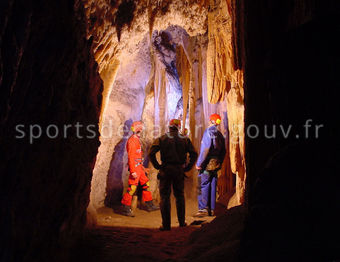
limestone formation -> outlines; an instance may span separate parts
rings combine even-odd
[[[179,118],[183,120],[183,130],[188,127],[190,137],[198,150],[204,129],[207,127],[208,118],[211,113],[218,113],[223,116],[224,124],[221,131],[228,137],[227,141],[228,151],[219,184],[220,197],[227,200],[234,192],[234,177],[236,174],[236,205],[244,202],[245,176],[243,98],[243,75],[241,70],[236,69],[232,38],[233,28],[233,15],[231,3],[227,1],[193,1],[189,3],[181,1],[122,1],[115,4],[108,1],[83,1],[88,22],[87,29],[88,37],[93,39],[92,48],[104,83],[103,102],[100,121],[101,133],[101,144],[93,174],[91,197],[91,203],[96,209],[105,205],[112,206],[119,203],[118,199],[126,184],[128,173],[126,166],[126,154],[123,149],[125,140],[120,137],[119,126],[129,128],[128,121],[143,119],[146,125],[145,140],[146,150],[155,138],[166,131],[168,121],[172,118]],[[150,177],[154,196],[157,197],[157,188],[156,171],[151,169]],[[190,187],[196,187],[196,175],[187,181]],[[109,138],[105,135],[108,130],[114,130]],[[115,167],[118,160],[124,164]],[[187,194],[195,198],[195,192]]]

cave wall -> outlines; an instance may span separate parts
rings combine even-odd
[[[336,37],[339,32],[339,1],[266,1],[251,1],[245,0],[235,3],[239,8],[239,24],[235,25],[238,38],[239,65],[244,68],[245,112],[245,128],[255,124],[259,129],[258,135],[254,136],[254,125],[250,136],[246,136],[247,182],[247,202],[249,213],[241,253],[241,261],[333,261],[340,258],[338,249],[339,243],[339,185],[337,177],[339,173],[338,128],[334,120],[338,118],[339,106],[339,84],[335,72],[339,72],[339,42]],[[276,125],[278,129],[275,137],[269,138],[265,136],[265,125],[269,127]],[[286,130],[291,124],[290,133],[285,137],[280,130],[280,124]],[[311,126],[306,134],[306,122],[309,118]],[[322,125],[317,137],[315,132],[317,125]]]
[[[123,188],[127,181],[127,159],[125,146],[127,140],[132,133],[130,129],[132,122],[141,119],[145,96],[145,91],[144,89],[147,84],[149,75],[151,70],[149,42],[146,35],[143,40],[139,44],[129,55],[127,59],[122,60],[117,71],[115,79],[110,90],[110,94],[106,105],[105,112],[102,116],[100,145],[96,164],[93,173],[94,175],[91,190],[91,201],[96,209],[105,205],[112,206],[119,201],[122,195]]]
[[[87,29],[87,37],[93,39],[92,49],[99,66],[99,72],[104,82],[103,105],[100,124],[102,133],[106,122],[110,119],[114,121],[114,130],[122,123],[128,120],[135,121],[142,118],[145,122],[149,122],[150,130],[152,129],[153,121],[147,119],[152,113],[148,110],[154,101],[152,95],[147,93],[154,90],[153,73],[147,73],[155,59],[151,50],[152,33],[167,29],[172,23],[182,27],[192,36],[206,31],[206,8],[196,3],[186,3],[182,1],[120,1],[114,2],[106,0],[103,1],[83,1],[85,8],[85,13],[88,20]],[[116,203],[127,180],[126,155],[123,149],[125,141],[117,136],[107,139],[102,137],[94,173],[91,194],[91,204],[88,211],[95,214],[94,210],[104,206],[106,198],[106,205],[111,206]],[[117,95],[132,94],[137,88],[141,98],[146,96],[145,102],[139,100],[129,106],[123,103],[125,98],[118,101]],[[170,90],[174,85],[170,85],[171,77],[165,77],[164,73],[159,78],[159,85],[163,81]],[[136,54],[143,48],[145,57],[139,56],[139,64],[135,67]],[[137,86],[134,80],[142,76],[144,83]],[[122,165],[115,167],[117,157],[123,161]],[[156,184],[152,181],[151,186],[156,197]],[[137,71],[137,77],[134,71],[125,71],[130,67],[134,67]],[[143,108],[151,114],[144,118]],[[120,73],[123,80],[125,76],[124,81],[117,81]],[[159,62],[155,69],[162,67],[162,62]],[[130,76],[130,84],[126,76]],[[157,60],[162,60],[159,54]],[[114,98],[117,103],[111,103]],[[157,106],[152,109],[160,110]],[[176,39],[178,43],[183,39]],[[115,90],[117,82],[117,88],[122,91]],[[169,94],[168,98],[174,94]],[[151,177],[156,176],[151,173]]]
[[[1,194],[0,201],[0,223],[1,261],[66,261],[69,253],[65,250],[78,238],[86,223],[86,211],[93,168],[98,146],[98,123],[101,99],[102,82],[97,72],[97,65],[91,53],[91,42],[86,40],[86,26],[81,3],[77,1],[28,1],[13,0],[0,2],[0,95],[1,99],[0,120],[0,146],[1,150],[0,179]],[[30,125],[40,125],[43,134],[30,143],[28,135]],[[46,136],[46,128],[52,124],[59,128],[59,135],[52,139]],[[27,135],[25,137],[15,129],[18,124],[26,125],[20,129]],[[63,125],[71,125],[65,139],[63,133]],[[78,122],[81,126],[78,134],[75,126]],[[86,129],[86,125],[91,125],[91,133]],[[55,127],[50,130],[53,135]]]
[[[261,129],[256,139],[245,136],[247,153],[245,159],[241,137],[237,134],[238,146],[229,147],[231,155],[235,154],[235,167],[247,158],[247,202],[249,213],[243,244],[243,261],[255,261],[334,260],[340,258],[337,249],[340,243],[338,228],[340,202],[336,177],[339,172],[339,141],[337,128],[339,87],[337,76],[339,69],[339,43],[334,36],[339,33],[339,1],[294,1],[243,0],[225,2],[232,18],[232,38],[215,35],[211,36],[229,52],[233,54],[233,60],[225,64],[232,65],[230,87],[215,87],[215,82],[207,79],[206,69],[217,64],[213,61],[205,61],[207,52],[217,54],[204,37],[190,40],[201,42],[186,50],[198,50],[195,56],[187,55],[193,62],[191,86],[188,90],[188,124],[192,126],[194,117],[206,124],[207,112],[228,109],[228,125],[242,123],[243,81],[240,70],[244,70],[245,129],[253,123]],[[27,125],[38,124],[45,130],[49,124],[93,125],[96,135],[99,117],[103,79],[106,108],[110,113],[111,88],[124,64],[124,59],[152,31],[166,28],[174,21],[185,29],[190,36],[203,35],[209,25],[205,21],[207,11],[204,5],[194,4],[194,8],[183,1],[173,1],[173,6],[165,1],[155,1],[151,6],[142,1],[132,12],[138,16],[120,16],[127,7],[112,1],[27,1],[13,0],[1,2],[0,15],[0,69],[1,101],[0,120],[1,176],[1,247],[1,261],[62,261],[68,255],[60,250],[71,244],[85,224],[91,176],[98,145],[98,137],[78,139],[74,128],[66,138],[50,139],[44,135],[30,144],[28,139],[15,139],[17,123]],[[290,137],[270,139],[263,136],[264,125],[293,124]],[[318,139],[296,139],[295,135],[303,132],[307,118],[324,125]],[[118,140],[108,144],[106,149],[122,148]],[[218,93],[217,104],[204,103],[204,99],[212,98]],[[86,24],[83,16],[82,2],[85,6]],[[113,20],[118,11],[119,23]],[[141,113],[135,113],[131,117],[142,117]],[[119,88],[113,94],[113,100],[119,93]],[[219,101],[225,88],[224,100]],[[113,151],[106,155],[112,159]],[[102,110],[102,125],[105,114]]]
[[[243,97],[243,75],[235,60],[235,44],[233,40],[236,7],[231,5],[231,1],[194,1],[189,3],[181,1],[160,1],[156,2],[140,1],[125,1],[114,3],[110,1],[84,1],[86,15],[88,19],[87,33],[89,38],[93,38],[92,50],[99,65],[99,71],[104,81],[103,106],[101,113],[100,127],[103,133],[108,119],[115,121],[114,128],[129,119],[133,121],[141,119],[147,124],[146,137],[146,150],[155,137],[154,127],[159,125],[161,128],[158,133],[164,133],[169,119],[174,117],[185,118],[187,128],[191,131],[189,135],[197,149],[199,149],[201,137],[208,123],[208,118],[211,113],[218,113],[222,116],[224,125],[220,129],[227,138],[228,151],[219,184],[220,196],[225,195],[223,201],[227,206],[229,199],[233,196],[230,207],[244,202],[245,181],[246,173],[244,151],[243,116],[244,112]],[[103,206],[109,194],[109,201],[105,205],[112,206],[118,199],[126,182],[127,172],[125,163],[127,159],[123,149],[126,141],[117,136],[110,139],[101,138],[101,144],[95,168],[91,194],[91,203],[97,209]],[[137,69],[133,60],[138,58],[134,55],[141,47],[150,52],[144,52],[144,60],[139,63],[138,68],[151,67],[150,72],[143,70],[144,82],[138,92],[144,88],[145,96],[143,111],[138,107],[144,103],[139,100],[137,107],[126,106],[117,97],[135,90],[133,81]],[[171,45],[182,46],[182,53],[177,53],[177,70],[173,65],[176,54],[154,43],[165,28],[171,37]],[[151,169],[151,186],[154,196],[158,197],[157,190],[156,170]],[[189,187],[196,188],[196,177],[192,171]],[[123,161],[123,165],[115,166],[118,158]],[[129,72],[125,70],[130,67],[136,69]],[[181,95],[178,91],[182,93],[182,100],[176,105]],[[188,194],[194,198],[197,192]],[[181,27],[182,33],[175,32]],[[116,99],[117,103],[112,103],[111,99]],[[120,74],[125,77],[118,80]],[[236,188],[234,182],[236,176]]]
[[[243,204],[245,200],[245,188],[246,176],[244,135],[244,98],[243,75],[242,67],[238,63],[237,49],[238,45],[234,36],[237,29],[235,26],[239,18],[237,15],[237,6],[230,1],[210,1],[210,6],[208,16],[208,37],[209,39],[207,51],[207,98],[209,103],[213,103],[224,101],[227,106],[227,116],[223,121],[227,121],[228,153],[225,160],[226,166],[223,170],[224,175],[227,179],[226,184],[226,188],[230,191],[232,183],[231,182],[233,173],[236,177],[235,193],[228,205],[230,207],[237,205]]]
[[[142,41],[145,35],[151,35],[154,30],[164,30],[173,24],[184,28],[189,35],[193,36],[199,34],[204,34],[206,30],[206,22],[207,6],[205,6],[198,1],[187,2],[178,0],[170,1],[154,1],[140,0],[136,1],[82,0],[84,4],[86,17],[88,21],[87,28],[88,38],[93,38],[93,51],[101,73],[114,59],[121,57],[128,57],[129,53],[136,49],[136,45]]]

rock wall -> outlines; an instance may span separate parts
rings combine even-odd
[[[338,118],[339,106],[339,85],[335,72],[339,72],[339,40],[335,37],[339,31],[339,1],[256,1],[247,0],[238,2],[240,9],[238,21],[243,22],[238,27],[240,63],[244,68],[245,94],[245,119],[246,129],[252,125],[251,133],[246,138],[247,180],[247,194],[249,209],[244,240],[241,261],[331,261],[339,259],[339,229],[338,225],[340,204],[339,185],[337,181],[339,154],[339,130],[334,120]],[[258,135],[254,135],[255,126],[258,128]],[[272,130],[276,127],[276,135]]]
[[[122,0],[124,1],[94,0],[83,0],[88,21],[88,38],[93,37],[93,50],[101,72],[114,60],[112,58],[127,57],[130,52],[136,49],[136,45],[142,41],[145,35],[150,35],[155,30],[163,30],[172,25],[176,25],[185,29],[190,36],[206,33],[206,6],[200,6],[199,1],[189,3],[178,0],[172,1],[148,1],[144,0],[132,1]]]
[[[244,177],[244,149],[242,134],[231,134],[231,127],[242,123],[243,99],[245,103],[245,130],[253,124],[259,127],[259,137],[246,137],[247,203],[249,213],[240,252],[242,261],[333,261],[339,259],[339,206],[340,200],[336,176],[339,172],[339,143],[337,122],[339,109],[338,62],[340,44],[336,37],[339,30],[339,1],[296,0],[260,1],[245,0],[205,1],[189,4],[185,1],[37,1],[7,0],[0,3],[0,140],[1,156],[0,239],[2,243],[0,257],[2,261],[67,261],[68,253],[65,248],[70,247],[85,225],[91,177],[98,146],[98,121],[101,113],[101,126],[111,119],[129,127],[133,118],[142,118],[150,124],[155,105],[153,72],[157,71],[163,83],[167,73],[152,52],[146,51],[143,56],[151,59],[150,67],[131,66],[128,57],[133,59],[139,54],[135,50],[152,50],[138,47],[150,39],[154,30],[160,31],[175,23],[187,32],[189,37],[177,53],[188,75],[182,74],[190,82],[183,85],[188,106],[186,122],[192,132],[198,121],[203,125],[197,136],[201,136],[210,113],[217,112],[223,116],[223,132],[239,143],[230,144],[230,161],[225,161],[228,186],[220,185],[219,191],[231,190],[232,171],[237,173],[242,188]],[[105,164],[104,185],[107,179],[115,184],[115,167],[124,163],[124,139],[102,141],[95,170]],[[268,139],[264,134],[265,126],[292,124],[291,136],[280,135],[275,139]],[[317,125],[323,125],[319,137],[297,139],[296,134],[305,134],[308,118]],[[133,86],[118,74],[120,69],[134,76],[134,67],[146,72]],[[46,133],[47,128],[64,130],[64,125],[71,125],[67,137],[49,138]],[[43,134],[40,138],[29,139],[30,125],[39,125]],[[133,111],[125,92],[138,104],[138,110]],[[100,187],[102,197],[98,203],[104,203],[106,187]],[[77,123],[83,126],[91,125],[91,131],[76,128]],[[100,112],[102,92],[106,106]],[[243,197],[239,193],[234,203],[239,203]],[[122,180],[117,180],[119,191],[123,187]],[[115,110],[118,98],[121,114]],[[218,78],[225,75],[228,79],[225,83]],[[222,245],[217,253],[225,256]],[[117,196],[107,194],[109,202]],[[199,146],[199,139],[194,139],[195,147]],[[118,88],[111,92],[114,81]],[[92,187],[98,182],[94,176]],[[208,37],[203,34],[210,28]]]
[[[96,164],[93,173],[94,173],[91,191],[91,201],[96,209],[105,205],[111,206],[121,198],[124,185],[127,181],[127,162],[125,145],[128,138],[131,134],[130,128],[133,121],[141,119],[145,96],[144,86],[146,86],[151,69],[148,38],[145,36],[143,40],[139,45],[135,52],[132,52],[129,57],[121,62],[113,85],[114,87],[111,92],[102,119],[101,128],[101,147],[100,145]]]
[[[229,1],[201,1],[189,3],[181,1],[134,2],[124,1],[114,4],[108,1],[84,1],[88,20],[88,37],[94,39],[92,47],[104,82],[104,99],[100,125],[103,133],[108,120],[114,121],[114,130],[126,120],[136,121],[142,118],[147,125],[146,150],[155,137],[155,127],[160,126],[158,134],[164,133],[169,119],[176,117],[186,119],[186,126],[191,132],[190,136],[198,150],[203,132],[208,123],[208,118],[211,113],[220,113],[223,117],[224,124],[221,131],[228,137],[227,142],[228,152],[220,181],[219,189],[220,195],[227,195],[224,200],[227,204],[234,191],[236,192],[230,207],[244,202],[245,178],[245,168],[243,122],[243,75],[234,62],[233,24],[234,10]],[[114,199],[109,206],[118,200],[126,181],[127,174],[125,164],[116,171],[109,171],[115,169],[116,157],[126,162],[123,149],[124,141],[117,137],[108,139],[103,138],[94,172],[91,200],[96,208],[102,207],[108,194],[118,186]],[[138,92],[144,89],[144,96],[140,93],[137,107],[122,105],[118,98],[135,90],[133,79],[142,76],[144,81]],[[160,43],[168,33],[171,39],[167,46],[177,46],[177,54]],[[139,52],[140,48],[144,49],[144,60],[139,59],[135,54]],[[117,178],[109,181],[110,172],[118,172]],[[191,186],[196,187],[195,176],[190,181]],[[118,153],[115,148],[119,143],[123,143],[117,149],[123,151]],[[157,188],[156,181],[152,181],[152,188]],[[157,176],[153,169],[150,177]],[[208,28],[210,42],[205,33]],[[121,74],[120,80],[112,81]],[[145,67],[152,71],[140,70]],[[234,175],[237,181],[235,189]],[[126,68],[135,69],[127,72]],[[118,64],[122,62],[117,72]],[[111,102],[116,98],[117,103]],[[113,186],[106,186],[107,182]],[[197,193],[192,193],[192,198]],[[158,196],[155,190],[154,196]],[[166,29],[167,34],[162,32]]]
[[[116,132],[117,128],[126,121],[135,121],[143,118],[145,122],[150,122],[150,131],[153,120],[144,119],[143,107],[148,111],[149,106],[156,103],[153,109],[157,111],[157,117],[163,114],[162,119],[162,127],[166,127],[165,123],[170,116],[164,116],[168,108],[161,109],[163,105],[170,105],[171,101],[179,98],[171,96],[177,93],[167,91],[167,103],[161,102],[159,107],[158,99],[154,100],[149,92],[153,92],[157,96],[157,89],[154,84],[155,80],[164,85],[162,90],[167,87],[171,89],[174,85],[170,84],[169,80],[173,82],[174,78],[166,76],[165,72],[159,71],[163,62],[159,52],[150,51],[152,46],[150,45],[152,32],[167,29],[172,23],[181,26],[190,34],[202,33],[206,30],[205,17],[206,8],[195,3],[189,5],[181,1],[123,1],[112,3],[112,1],[83,1],[88,22],[87,32],[88,37],[93,39],[92,49],[99,66],[99,71],[104,82],[103,103],[106,106],[102,108],[100,125],[102,132],[105,132],[104,127],[114,123],[112,129]],[[89,209],[94,210],[104,205],[105,199],[110,199],[105,203],[110,206],[119,199],[127,179],[126,156],[123,151],[124,143],[120,135],[114,135],[110,138],[101,137],[101,145],[94,171],[94,175],[91,192],[91,205]],[[129,101],[129,105],[122,103],[128,97],[127,93],[133,94],[138,88],[138,99],[134,102],[135,106]],[[115,167],[117,157],[124,162],[122,168]],[[140,49],[144,50],[144,56],[136,57]],[[154,64],[153,52],[158,58],[158,63]],[[148,72],[152,64],[156,74]],[[137,86],[134,81],[139,78],[144,78],[139,81],[141,84]],[[152,182],[152,188],[156,189],[156,184]],[[178,44],[183,39],[176,39]],[[170,111],[176,110],[177,104]],[[125,81],[129,76],[131,81]],[[115,104],[110,100],[116,99]],[[136,69],[130,71],[128,67]],[[143,97],[147,97],[144,104]],[[112,171],[118,168],[121,171]],[[120,90],[115,90],[116,86]],[[120,149],[120,153],[115,151]],[[107,183],[112,184],[107,187]],[[117,192],[112,194],[112,190]],[[112,175],[115,179],[110,178]]]
[[[209,103],[215,103],[221,101],[225,101],[227,105],[227,116],[229,137],[229,153],[226,160],[228,164],[226,172],[228,177],[231,177],[229,170],[236,175],[236,193],[229,206],[234,206],[244,203],[244,198],[246,175],[244,138],[244,101],[243,74],[242,70],[237,63],[237,56],[235,56],[237,45],[234,45],[234,41],[233,32],[237,29],[234,28],[235,20],[239,18],[235,16],[235,8],[230,1],[210,1],[210,10],[208,14],[208,35],[209,39],[207,53],[207,91]],[[230,182],[228,183],[230,188]]]
[[[0,13],[0,95],[1,99],[0,120],[0,146],[1,150],[0,179],[1,194],[0,201],[0,223],[1,261],[62,261],[67,259],[68,253],[65,248],[69,247],[82,231],[86,223],[86,209],[89,202],[88,198],[93,168],[98,146],[98,124],[102,87],[102,82],[97,72],[97,65],[90,51],[91,45],[86,39],[86,26],[81,4],[77,1],[27,1],[14,0],[1,2]],[[35,139],[29,139],[30,125],[36,125],[33,129]],[[64,125],[71,125],[65,133]],[[38,124],[42,130],[40,138]],[[90,130],[85,128],[90,125]]]

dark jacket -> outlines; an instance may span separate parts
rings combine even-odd
[[[212,158],[216,159],[222,164],[226,153],[225,142],[225,140],[223,136],[220,131],[218,131],[217,127],[213,125],[205,130],[201,143],[200,154],[196,165],[204,170],[209,162]]]
[[[154,141],[149,151],[149,158],[153,165],[156,169],[160,169],[168,165],[179,165],[184,166],[184,172],[189,171],[195,163],[198,155],[189,138],[186,137],[179,134],[177,128],[172,128],[169,132]],[[162,165],[159,164],[156,158],[156,154],[159,150],[161,154]],[[189,163],[187,163],[187,153],[189,153]]]

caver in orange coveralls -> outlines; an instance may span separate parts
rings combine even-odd
[[[143,165],[143,153],[141,147],[140,139],[139,134],[143,128],[143,124],[139,121],[133,123],[131,128],[134,133],[128,140],[126,147],[128,155],[128,164],[130,173],[128,181],[128,188],[126,193],[125,193],[121,202],[124,206],[123,214],[125,215],[132,216],[131,207],[132,198],[135,193],[137,189],[139,183],[142,187],[142,200],[145,202],[147,211],[151,211],[159,209],[159,208],[153,205],[151,192],[149,190],[149,180],[146,175],[144,166]]]

